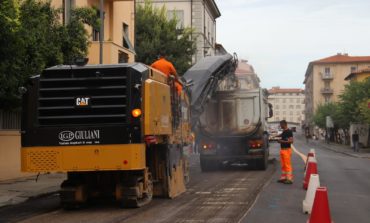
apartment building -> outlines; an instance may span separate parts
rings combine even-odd
[[[134,37],[135,32],[134,28],[135,22],[135,0],[104,0],[104,26],[103,49],[103,64],[111,64],[129,62],[135,62]],[[83,7],[87,6],[94,7],[98,9],[100,8],[100,0],[52,0],[51,2],[54,7],[65,9],[61,19],[64,24],[68,23],[70,15],[70,9],[74,7]],[[95,30],[90,27],[86,26],[88,33],[91,34],[91,44],[88,52],[89,64],[100,64],[100,46],[99,35],[100,30]]]
[[[190,27],[195,30],[194,37],[196,39],[197,51],[192,59],[194,63],[207,56],[212,56],[216,54],[216,19],[221,16],[220,12],[215,1],[213,0],[152,0],[153,5],[156,7],[161,7],[166,6],[168,18],[172,18],[174,14],[179,20],[177,27],[180,29],[186,27]],[[137,0],[136,2],[140,4],[144,3],[144,0]]]
[[[274,113],[272,118],[267,121],[272,122],[277,122],[284,119],[288,122],[293,123],[297,123],[297,125],[301,125],[304,119],[305,121],[305,116],[304,112],[305,110],[305,106],[304,102],[305,98],[304,90],[297,88],[287,88],[273,87],[268,90],[269,95],[268,98],[268,102],[272,104]]]
[[[344,89],[344,87],[348,82],[345,78],[352,73],[366,69],[370,67],[370,56],[350,56],[347,54],[341,54],[339,53],[336,55],[310,62],[307,68],[304,81],[305,87],[305,113],[306,119],[305,124],[311,127],[313,126],[313,115],[319,105],[325,103],[333,101],[338,101],[338,97]]]

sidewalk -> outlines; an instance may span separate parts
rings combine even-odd
[[[58,191],[62,182],[66,178],[66,174],[58,173],[52,174],[40,174],[36,182],[36,176],[3,181],[0,181],[0,208],[4,206],[18,204],[23,202],[31,198],[45,195],[55,193]]]
[[[358,158],[363,158],[370,159],[370,150],[369,148],[365,149],[360,149],[360,152],[354,152],[352,148],[348,145],[339,144],[331,142],[328,144],[323,140],[312,140],[311,138],[308,145],[312,145],[319,146],[322,148],[323,148],[336,152],[344,154],[350,156]]]

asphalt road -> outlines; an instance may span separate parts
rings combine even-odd
[[[73,211],[65,211],[59,207],[59,201],[57,195],[35,199],[21,204],[0,209],[0,222],[35,222],[39,223],[60,222],[87,222],[91,223],[100,222],[108,223],[112,222],[172,222],[237,222],[242,218],[253,203],[259,192],[274,173],[276,164],[273,162],[266,171],[261,171],[237,167],[220,171],[203,173],[200,170],[198,156],[194,155],[190,158],[191,164],[191,179],[186,193],[174,199],[155,199],[148,205],[138,209],[121,209],[115,203],[107,201],[93,204],[79,210]]]
[[[318,162],[318,172],[320,179],[321,186],[327,186],[332,220],[336,223],[370,223],[370,159],[356,158],[325,149],[322,145],[310,143],[306,144],[302,138],[298,136],[295,139],[295,147],[304,154],[308,153],[310,148],[315,148]],[[241,222],[288,223],[307,222],[308,216],[302,213],[302,202],[307,192],[302,189],[303,171],[303,163],[300,157],[294,154],[293,159],[295,182],[293,185],[285,185],[277,183],[279,171],[276,172],[272,180],[266,186],[260,194],[256,202],[246,217]]]

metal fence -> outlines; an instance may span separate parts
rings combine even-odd
[[[20,129],[21,127],[21,112],[13,112],[0,110],[0,130]]]

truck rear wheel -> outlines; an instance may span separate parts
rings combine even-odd
[[[219,167],[219,163],[217,161],[208,159],[201,156],[200,157],[200,163],[201,171],[204,172],[214,171],[218,169]]]
[[[256,164],[256,168],[259,170],[266,170],[268,166],[268,158],[266,155],[261,159],[255,160]]]

